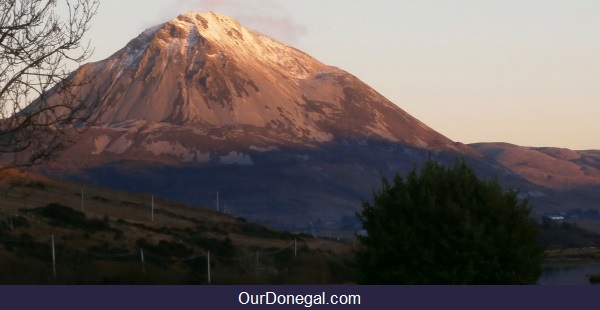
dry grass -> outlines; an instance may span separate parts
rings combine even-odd
[[[63,276],[49,282],[35,278],[18,283],[87,283],[91,284],[112,283],[166,283],[170,284],[203,283],[206,263],[177,261],[178,255],[168,252],[180,250],[202,255],[211,250],[211,261],[220,273],[220,283],[319,283],[326,284],[352,281],[351,271],[347,270],[353,256],[351,247],[335,240],[315,239],[309,236],[299,236],[274,230],[211,210],[186,205],[154,197],[154,222],[151,218],[151,196],[147,194],[115,191],[97,187],[55,180],[32,174],[18,174],[11,172],[0,179],[0,234],[6,238],[18,238],[24,234],[35,237],[54,235],[57,247],[63,256],[59,261]],[[84,190],[84,213],[86,219],[97,219],[109,224],[110,230],[89,231],[85,228],[74,228],[54,223],[37,212],[23,212],[56,203],[81,212],[81,186]],[[98,261],[87,257],[88,253],[95,252],[111,253],[127,251],[138,252],[141,244],[146,248],[148,255],[173,256],[175,261],[148,261],[148,270],[154,270],[155,277],[141,276],[139,271],[129,272],[130,264],[136,265],[136,257],[131,261]],[[0,242],[0,252],[5,258],[24,269],[28,266],[49,266],[43,259],[28,256],[27,248],[20,248]],[[261,268],[258,274],[253,261],[244,262],[240,257],[250,257],[255,252],[260,252]],[[297,271],[309,268],[314,262],[317,266],[313,277],[294,278],[293,274],[303,274]],[[294,260],[292,256],[294,239],[296,239],[300,260]],[[27,259],[17,264],[11,255],[24,255]],[[5,278],[3,283],[14,283],[18,277],[18,273],[13,277]],[[10,227],[10,222],[14,219],[14,225],[20,220],[28,225]]]

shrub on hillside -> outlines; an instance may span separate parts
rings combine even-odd
[[[110,226],[108,222],[101,219],[87,219],[84,213],[58,203],[51,203],[44,207],[28,210],[21,210],[24,212],[32,212],[40,215],[48,219],[50,224],[56,226],[64,226],[81,229],[88,232],[101,231],[105,231],[110,230]]]

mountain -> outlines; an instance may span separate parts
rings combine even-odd
[[[188,12],[160,25],[148,29],[107,59],[80,67],[71,77],[76,82],[92,77],[92,83],[82,86],[80,90],[102,94],[99,122],[83,134],[75,145],[57,156],[57,167],[45,166],[39,170],[49,175],[126,190],[151,193],[191,204],[214,207],[272,225],[294,230],[309,229],[355,228],[354,212],[359,208],[361,199],[369,199],[383,176],[405,173],[429,157],[450,164],[458,157],[463,157],[485,178],[499,178],[507,188],[521,188],[525,195],[552,197],[544,186],[533,184],[514,170],[489,158],[476,148],[452,141],[413,117],[352,75],[338,68],[326,65],[304,53],[244,27],[231,18],[211,12],[205,13]]]
[[[540,188],[539,192],[533,192],[533,201],[539,208],[540,213],[544,211],[554,213],[572,211],[578,209],[585,210],[598,210],[600,197],[600,150],[589,150],[577,151],[563,148],[547,147],[526,147],[505,143],[478,143],[469,145],[483,153],[486,157],[499,163],[512,172],[519,175]]]
[[[309,147],[319,143],[349,139],[373,139],[396,142],[412,146],[464,152],[473,150],[463,145],[457,145],[402,110],[352,75],[335,67],[325,65],[306,54],[246,28],[233,19],[211,12],[202,14],[187,12],[168,22],[145,31],[108,59],[80,67],[74,79],[93,76],[95,81],[89,86],[102,90],[103,98],[101,121],[109,131],[114,128],[143,131],[152,134],[152,139],[134,139],[121,134],[118,144],[101,137],[95,141],[93,153],[118,155],[133,153],[171,154],[179,160],[199,162],[207,159],[207,152],[212,151],[217,141],[223,151],[271,148],[275,146],[290,146]],[[180,128],[179,138],[162,139],[165,125],[170,130]]]
[[[514,172],[524,177],[529,181],[540,186],[557,190],[566,190],[588,185],[600,185],[600,151],[588,150],[590,151],[576,151],[562,148],[542,147],[526,147],[514,145],[506,143],[479,143],[470,145],[481,152],[488,157],[494,159]]]

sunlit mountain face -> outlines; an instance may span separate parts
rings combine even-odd
[[[378,188],[382,177],[409,171],[430,157],[451,165],[457,157],[464,157],[482,177],[500,179],[507,188],[520,188],[525,196],[534,192],[539,202],[539,209],[554,208],[548,202],[556,189],[534,182],[497,158],[484,155],[487,150],[453,142],[407,113],[355,77],[339,68],[326,65],[298,50],[244,27],[231,18],[211,12],[205,13],[188,12],[145,31],[107,59],[82,66],[72,75],[72,79],[95,78],[81,90],[99,90],[102,98],[98,123],[80,137],[73,147],[58,155],[56,167],[44,166],[39,169],[50,175],[93,183],[123,190],[146,192],[206,207],[216,207],[216,191],[230,212],[277,226],[293,229],[317,222],[351,226],[362,199],[370,199],[373,189]]]

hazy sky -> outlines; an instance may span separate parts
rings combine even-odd
[[[503,141],[527,146],[553,146],[577,149],[600,149],[600,0],[452,0],[419,0],[407,1],[369,0],[304,0],[300,1],[266,0],[171,0],[102,0],[89,37],[96,50],[92,61],[104,59],[122,47],[146,28],[169,20],[186,11],[214,11],[237,18],[242,24],[302,50],[327,64],[339,67],[355,75],[412,115],[453,140],[466,143]]]

